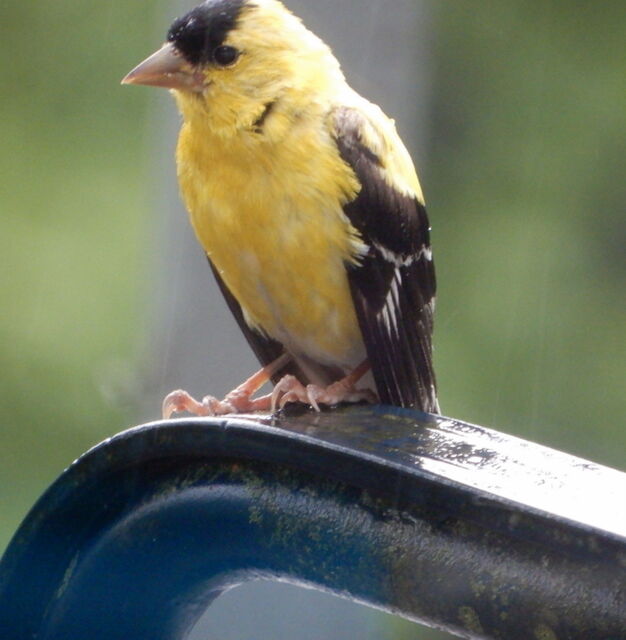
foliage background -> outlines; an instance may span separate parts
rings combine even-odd
[[[448,0],[433,4],[434,54],[431,138],[420,169],[432,222],[440,291],[437,314],[436,357],[444,413],[538,441],[602,463],[626,469],[624,415],[624,308],[626,179],[623,172],[626,123],[626,66],[623,51],[626,15],[624,2],[485,0],[480,3]],[[0,389],[0,550],[4,547],[29,507],[61,470],[89,446],[137,421],[152,418],[139,408],[147,366],[150,285],[158,258],[151,194],[150,137],[154,135],[148,91],[121,89],[118,82],[131,65],[152,49],[165,21],[155,1],[88,3],[77,0],[57,0],[53,3],[10,0],[0,10],[0,55],[3,63],[0,130],[0,232],[2,240],[0,354],[3,374]]]

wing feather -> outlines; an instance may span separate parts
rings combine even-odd
[[[357,265],[347,265],[349,283],[357,316],[379,396],[382,402],[398,406],[416,408],[430,412],[439,412],[432,360],[433,315],[436,284],[429,237],[429,225],[418,182],[408,155],[391,124],[380,111],[375,119],[352,107],[342,107],[335,110],[333,117],[337,145],[342,158],[351,167],[360,183],[361,189],[356,198],[344,206],[344,212],[370,249]]]

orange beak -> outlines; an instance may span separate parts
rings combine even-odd
[[[123,78],[121,84],[136,84],[199,92],[205,88],[206,83],[202,73],[187,62],[171,43],[167,43],[138,65]]]

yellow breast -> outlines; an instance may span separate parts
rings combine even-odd
[[[209,129],[186,123],[181,131],[177,154],[179,181],[196,235],[229,289],[238,301],[249,324],[283,343],[290,350],[302,353],[328,364],[354,363],[364,352],[347,280],[345,263],[354,261],[363,247],[355,231],[343,213],[342,204],[354,197],[359,188],[353,173],[340,158],[326,129],[304,121],[290,128],[289,135],[273,143],[252,132],[226,138],[213,135]]]

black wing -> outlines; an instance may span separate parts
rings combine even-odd
[[[430,244],[428,219],[412,164],[390,122],[385,132],[377,130],[371,121],[355,108],[341,107],[334,112],[334,120],[337,144],[342,158],[354,171],[362,187],[356,198],[343,207],[351,223],[360,233],[369,250],[357,265],[348,265],[348,276],[356,312],[380,400],[384,403],[404,407],[411,407],[434,413],[439,411],[432,360],[432,338],[434,301],[436,284]]]

